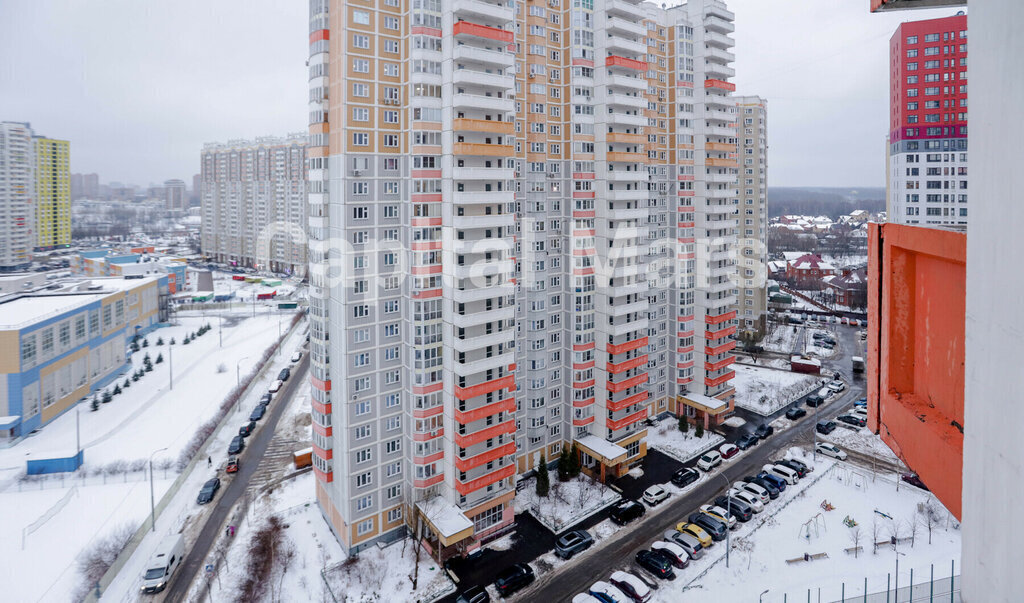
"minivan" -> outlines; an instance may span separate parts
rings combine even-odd
[[[795,485],[799,479],[799,477],[796,471],[783,465],[767,464],[763,466],[763,470],[768,473],[776,476],[784,480],[788,485]]]
[[[184,557],[184,541],[181,534],[176,534],[166,537],[162,540],[147,564],[142,580],[141,593],[156,593],[161,591],[165,588]]]

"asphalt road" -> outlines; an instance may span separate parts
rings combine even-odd
[[[298,365],[294,366],[289,378],[273,401],[268,414],[261,420],[259,429],[246,440],[246,446],[239,458],[239,470],[217,496],[214,509],[208,516],[196,542],[192,544],[176,577],[166,591],[163,600],[176,603],[185,599],[197,574],[202,567],[211,547],[221,532],[222,525],[233,507],[244,494],[275,432],[276,426],[284,410],[290,403],[297,390],[306,384],[306,373],[309,365],[308,354],[304,353]],[[190,496],[186,491],[179,495]]]

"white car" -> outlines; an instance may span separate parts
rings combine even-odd
[[[764,509],[764,505],[758,496],[745,490],[730,489],[729,495],[748,504],[754,513],[761,513]]]
[[[727,523],[727,527],[731,529],[736,525],[737,520],[731,513],[721,507],[708,504],[700,506],[699,511],[706,514],[714,518]]]
[[[277,393],[284,383],[280,380],[276,380],[272,382],[269,388],[269,393]]]
[[[665,489],[658,485],[654,485],[645,490],[642,496],[643,500],[647,502],[651,507],[655,506],[669,497],[669,493]]]
[[[699,458],[696,464],[698,468],[706,472],[708,472],[715,467],[722,463],[722,455],[717,451],[713,450],[706,453]]]
[[[598,581],[593,584],[589,591],[593,595],[600,594],[605,596],[601,599],[607,597],[617,602],[628,603],[630,600],[623,592],[613,585],[603,581]]]
[[[852,409],[851,414],[857,416],[867,419],[868,415],[867,409],[864,407],[857,406]]]
[[[302,352],[300,351],[295,351],[291,357],[291,363],[295,363],[299,362],[302,356]]]
[[[833,444],[825,442],[818,442],[815,446],[816,451],[822,454],[841,460],[846,460],[848,456],[846,452],[842,450]]]
[[[768,490],[756,483],[739,481],[733,484],[733,489],[743,491],[745,491],[754,495],[764,504],[768,504],[771,499]]]
[[[846,386],[842,381],[838,380],[834,380],[828,384],[827,387],[834,392],[840,392],[844,390]]]
[[[572,603],[602,603],[601,600],[588,593],[579,593],[572,598]]]

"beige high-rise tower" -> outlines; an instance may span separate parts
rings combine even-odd
[[[737,109],[737,135],[740,163],[739,170],[738,241],[739,245],[737,275],[739,329],[759,338],[765,331],[767,300],[767,177],[767,100],[756,96],[736,97]]]

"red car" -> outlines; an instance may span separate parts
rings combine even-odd
[[[740,452],[740,449],[736,445],[727,443],[722,445],[719,449],[720,455],[721,453],[723,459],[727,459],[731,458]]]
[[[225,469],[226,473],[233,473],[237,472],[239,467],[237,458],[231,458],[228,462]]]

